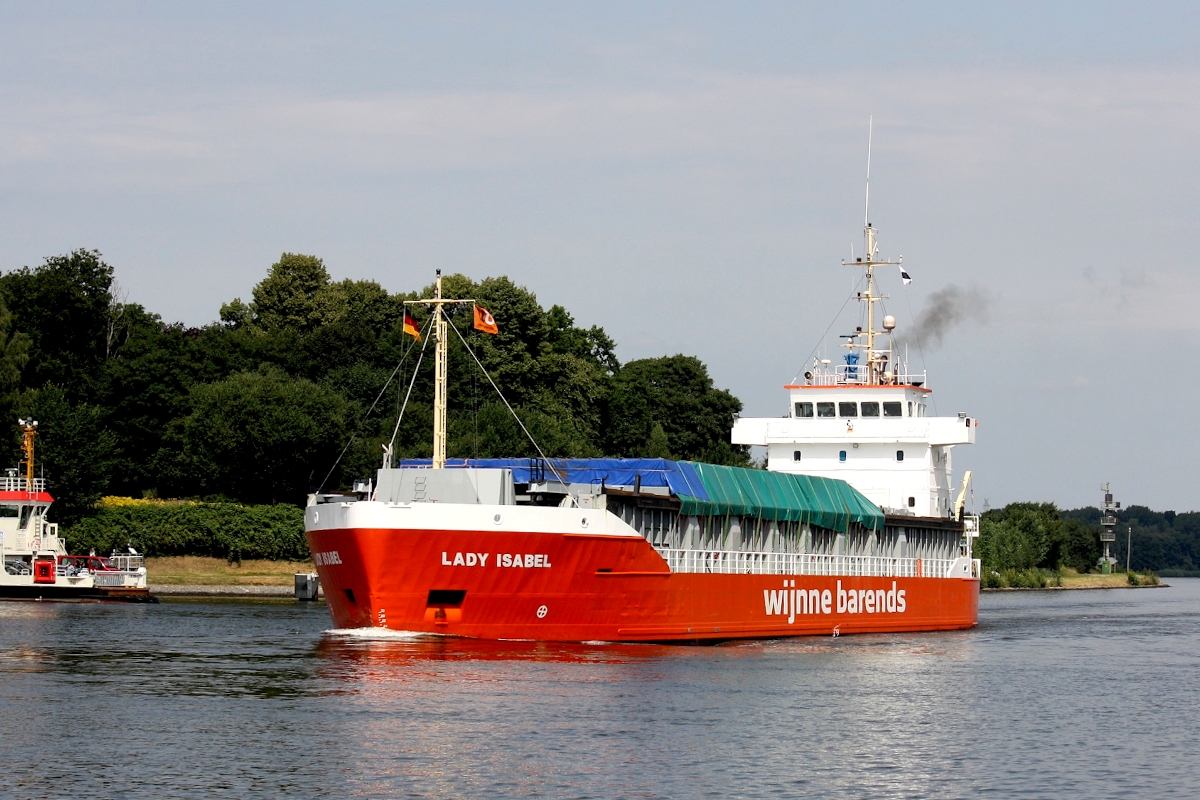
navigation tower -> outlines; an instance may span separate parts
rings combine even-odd
[[[1104,502],[1102,510],[1100,540],[1103,546],[1104,554],[1100,561],[1101,573],[1106,574],[1112,573],[1112,568],[1116,563],[1116,559],[1111,556],[1111,545],[1115,540],[1114,528],[1117,522],[1114,512],[1120,508],[1120,502],[1114,502],[1109,483],[1105,482],[1101,487],[1104,494]]]

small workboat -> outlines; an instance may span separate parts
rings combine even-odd
[[[59,536],[57,523],[49,522],[46,515],[55,499],[46,491],[45,478],[34,478],[34,445],[38,422],[23,419],[19,421],[22,432],[22,460],[19,468],[10,468],[0,480],[0,555],[4,568],[0,575],[0,600],[159,602],[149,591],[143,557],[130,547],[126,553],[114,553],[107,558],[94,555],[70,555],[65,539]]]

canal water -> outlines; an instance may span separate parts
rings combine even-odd
[[[143,606],[0,603],[0,798],[327,798],[809,798],[1090,798],[1195,796],[1200,790],[1196,740],[1200,694],[1200,579],[1173,579],[1161,589],[984,594],[977,629],[963,632],[764,641],[701,647],[497,643],[334,632],[323,604],[206,602]]]

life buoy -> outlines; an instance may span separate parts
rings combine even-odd
[[[33,538],[31,544],[31,548],[36,551],[40,549],[41,545],[40,538]]]

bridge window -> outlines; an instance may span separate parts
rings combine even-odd
[[[905,455],[903,450],[897,450],[896,453],[896,461],[900,462],[904,461],[904,457]]]
[[[797,450],[793,452],[793,461],[797,462],[801,461],[801,451]]]
[[[880,406],[879,402],[871,402],[865,402],[861,403],[861,415],[864,417],[880,417]]]
[[[910,496],[908,499],[908,506],[911,508],[915,507],[915,497]]]
[[[839,451],[839,462],[847,462],[847,452],[844,450]]]
[[[902,410],[902,404],[899,402],[885,402],[883,405],[883,415],[886,417],[900,417],[903,415]]]
[[[839,405],[839,416],[844,417],[857,417],[858,415],[857,402],[842,402],[837,405]]]
[[[12,505],[0,505],[0,517],[17,517],[19,514],[18,506]]]
[[[817,417],[826,417],[830,418],[835,417],[835,403],[831,402],[820,402],[816,403]]]
[[[795,417],[800,418],[809,418],[813,417],[813,404],[810,402],[797,402],[795,405]]]

